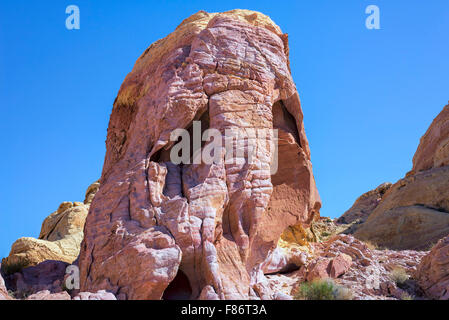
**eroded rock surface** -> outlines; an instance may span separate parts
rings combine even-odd
[[[9,256],[2,260],[3,270],[7,273],[13,273],[27,267],[36,265],[47,260],[55,260],[70,263],[77,259],[80,249],[80,245],[83,238],[83,230],[90,204],[100,185],[97,181],[88,188],[84,202],[64,202],[59,206],[58,210],[47,217],[43,222],[39,238],[25,237],[18,239],[12,246]]]
[[[108,290],[121,299],[167,299],[171,297],[165,291],[186,293],[192,299],[227,299],[271,298],[261,266],[269,253],[275,249],[280,235],[288,226],[301,223],[307,226],[319,212],[321,204],[314,180],[299,98],[289,68],[287,35],[265,15],[247,10],[236,10],[225,13],[200,12],[186,19],[173,33],[151,45],[138,60],[121,87],[111,114],[106,145],[107,149],[101,180],[101,186],[92,204],[87,219],[79,263],[81,274],[81,291]],[[182,128],[192,130],[193,120],[201,120],[201,129],[217,129],[221,134],[225,146],[226,132],[236,134],[235,149],[244,151],[242,155],[235,153],[229,162],[222,161],[229,156],[229,150],[213,151],[219,161],[178,165],[170,161],[170,152],[174,144],[169,138],[174,129]],[[275,163],[275,141],[278,145],[280,155],[276,173],[271,176],[271,169]],[[268,133],[263,137],[251,135],[257,129]],[[249,161],[249,151],[253,151],[254,161]],[[211,145],[212,141],[205,141],[203,149]],[[278,137],[273,133],[272,128],[278,129]]]
[[[449,300],[449,237],[445,237],[438,242],[432,249],[430,253],[423,258],[416,272],[416,276],[419,284],[429,298],[443,300]]]
[[[449,165],[449,104],[443,108],[441,113],[436,117],[425,134],[421,139],[417,150],[413,158],[413,168],[411,174],[431,169]]]
[[[352,207],[345,212],[341,217],[336,220],[337,223],[344,224],[349,224],[355,222],[363,223],[369,216],[372,212],[378,205],[387,191],[392,185],[391,183],[384,183],[379,186],[375,189],[368,192],[359,197],[355,202]]]
[[[5,285],[5,282],[1,274],[0,275],[0,300],[9,300],[13,299],[9,296],[8,291]]]

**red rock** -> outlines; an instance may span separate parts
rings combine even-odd
[[[346,254],[342,253],[341,253],[331,261],[330,266],[330,270],[329,274],[331,278],[337,278],[347,272],[351,266],[352,262],[352,258]]]
[[[323,259],[319,259],[313,263],[308,267],[309,269],[306,280],[308,281],[312,281],[318,279],[326,279],[330,277],[330,271],[331,259],[325,258],[321,258]]]
[[[171,34],[146,50],[122,85],[114,105],[109,124],[104,165],[99,189],[93,201],[87,218],[79,262],[82,291],[93,292],[106,289],[121,299],[161,299],[167,287],[184,292],[191,291],[191,298],[215,298],[226,299],[271,298],[260,266],[276,246],[280,235],[290,225],[301,223],[308,224],[318,215],[321,204],[314,180],[299,98],[289,68],[287,37],[267,16],[243,9],[220,14],[198,13],[187,19]],[[168,140],[173,129],[191,127],[193,120],[200,120],[204,129],[213,128],[223,133],[227,128],[243,134],[254,128],[268,129],[267,142],[258,137],[247,143],[241,138],[237,139],[245,152],[254,147],[256,160],[250,166],[247,155],[232,158],[246,161],[227,163],[176,165],[168,160],[173,143]],[[272,128],[279,129],[279,169],[275,175],[269,175],[274,156]],[[180,281],[181,273],[188,278],[188,283]]]
[[[433,299],[445,300],[449,300],[449,236],[440,240],[432,249],[429,254],[424,257],[418,267],[415,276],[418,280],[419,284],[426,294],[429,297]]]
[[[417,150],[413,158],[413,165],[412,174],[431,169],[449,165],[449,104],[443,108],[441,113],[435,118],[426,133],[421,139]]]

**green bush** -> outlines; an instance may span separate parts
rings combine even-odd
[[[305,282],[301,284],[294,297],[298,300],[352,300],[352,295],[351,291],[347,288],[342,287],[336,284],[330,279],[323,280],[315,280],[311,282]]]
[[[405,269],[399,267],[395,267],[390,273],[390,279],[396,283],[396,285],[401,286],[409,279],[409,275],[407,273]]]

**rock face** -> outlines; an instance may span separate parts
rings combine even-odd
[[[321,204],[314,180],[299,98],[289,68],[287,35],[266,16],[253,11],[234,10],[226,13],[199,12],[183,21],[173,33],[151,45],[138,60],[120,88],[110,119],[106,145],[107,150],[101,180],[101,186],[92,204],[87,218],[80,258],[81,290],[93,292],[100,290],[110,291],[120,299],[174,299],[178,298],[227,299],[271,298],[270,292],[265,292],[262,264],[269,253],[275,249],[280,235],[288,226],[302,223],[306,226],[318,215]],[[195,119],[200,121],[202,133],[205,129],[215,129],[222,135],[216,139],[225,145],[230,132],[236,139],[234,147],[244,154],[222,149],[214,149],[215,160],[211,165],[205,162],[177,164],[170,160],[170,154],[177,145],[169,138],[175,129],[187,129],[195,135]],[[276,174],[269,174],[275,165],[276,143],[279,151]],[[267,132],[265,136],[250,136],[255,129]],[[202,143],[203,150],[215,145],[210,140]],[[194,141],[193,151],[199,150]],[[271,129],[278,129],[277,137]],[[255,159],[250,161],[250,150]]]
[[[47,260],[56,260],[71,263],[79,256],[80,245],[83,238],[83,230],[89,207],[95,193],[99,187],[99,183],[94,183],[88,188],[84,203],[76,202],[63,202],[59,207],[57,211],[53,213],[45,219],[42,225],[41,231],[38,239],[27,237],[18,239],[12,246],[11,251],[8,257],[3,259],[2,265],[6,273],[13,273],[23,268],[36,265]]]
[[[423,258],[417,270],[416,275],[419,284],[429,298],[444,300],[449,300],[449,237],[445,237],[438,242],[428,255]]]
[[[379,186],[375,189],[368,192],[359,197],[355,202],[352,207],[343,214],[336,222],[342,224],[349,224],[355,222],[364,222],[372,212],[378,205],[382,199],[386,192],[393,185],[390,183],[384,183]]]
[[[449,166],[449,104],[443,108],[441,113],[436,117],[427,131],[421,139],[417,150],[413,158],[413,167],[412,174],[422,171],[445,166]]]
[[[0,275],[0,300],[9,300],[13,299],[9,296],[8,291],[5,285],[5,282],[1,274]]]
[[[449,234],[449,155],[448,151],[449,127],[449,106],[446,106],[434,121],[422,139],[413,160],[413,169],[405,178],[398,181],[386,192],[381,201],[363,224],[359,226],[354,234],[359,239],[372,241],[378,245],[394,249],[426,249],[439,240]]]

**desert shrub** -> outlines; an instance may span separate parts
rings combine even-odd
[[[348,300],[352,299],[352,292],[347,288],[342,287],[336,284],[330,279],[326,279],[324,280],[320,279],[309,282],[305,282],[301,284],[294,296],[295,299],[300,300]]]
[[[392,269],[390,273],[390,279],[396,283],[396,285],[400,286],[404,284],[409,278],[409,276],[406,271],[406,270],[400,267],[395,267],[397,268]]]
[[[367,249],[373,250],[377,250],[378,248],[378,246],[374,243],[370,241],[366,241],[365,243],[364,241],[365,245],[369,248]]]
[[[22,269],[23,269],[29,265],[29,262],[24,260],[20,260],[20,261],[13,263],[3,264],[1,265],[2,271],[5,275],[9,275],[22,271]]]
[[[16,293],[14,291],[10,290],[8,290],[8,294],[11,298],[16,299]]]
[[[414,296],[413,296],[406,292],[404,292],[403,294],[402,292],[401,299],[402,300],[414,300]]]

